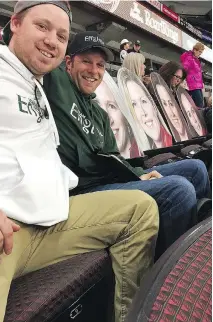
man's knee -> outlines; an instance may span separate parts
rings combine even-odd
[[[134,200],[137,205],[147,209],[150,208],[157,209],[157,205],[155,200],[147,193],[143,191],[139,190],[129,190],[128,193],[131,194],[132,198],[132,200]]]
[[[133,206],[131,207],[137,206],[145,210],[149,208],[150,207],[154,209],[157,207],[155,200],[148,194],[140,190],[136,189],[134,190],[112,190],[99,192],[95,192],[95,194],[103,194],[104,193],[107,197],[106,192],[108,195],[108,199],[113,200],[114,200],[115,203],[120,204],[120,203],[129,205]],[[99,196],[100,199],[100,195]]]
[[[204,162],[198,159],[190,159],[192,160],[188,160],[190,169],[193,171],[194,169],[194,171],[205,172],[206,174],[207,169],[206,171],[206,167],[204,163]]]
[[[190,206],[195,203],[196,203],[196,192],[194,187],[190,181],[185,178],[181,176],[175,175],[174,175],[170,177],[171,194],[168,188],[168,198],[172,198],[172,202],[177,205],[181,203],[183,207],[187,202],[188,206]]]
[[[132,192],[134,196],[137,207],[137,212],[135,212],[137,219],[147,226],[147,229],[153,229],[153,230],[156,234],[158,233],[159,225],[159,213],[158,206],[155,200],[151,196],[146,193],[142,191],[137,190],[133,191],[130,192]]]

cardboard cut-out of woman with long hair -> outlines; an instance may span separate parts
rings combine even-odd
[[[184,115],[191,133],[192,137],[203,136],[207,135],[207,130],[204,119],[203,119],[202,115],[199,111],[193,100],[186,90],[181,87],[178,87],[176,94],[182,111]]]
[[[193,100],[186,90],[183,88],[182,83],[186,78],[187,74],[183,67],[178,63],[174,61],[170,61],[165,64],[160,68],[158,72],[167,84],[174,96],[185,118],[192,137],[202,136],[207,134],[206,125],[201,113],[199,113],[198,109],[195,104]]]
[[[106,74],[104,79],[96,90],[96,99],[101,107],[108,113],[111,128],[114,134],[120,154],[125,158],[132,158],[140,156],[144,154],[140,151],[134,136],[133,132],[129,123],[125,117],[120,109],[117,95],[116,90],[118,91],[117,85],[114,82],[114,89],[113,93],[111,89],[108,85],[106,81]],[[107,77],[109,81],[109,74]],[[113,82],[112,78],[110,82]]]
[[[163,79],[158,73],[154,72],[152,73],[151,74],[151,81],[154,92],[158,100],[161,107],[161,109],[166,119],[170,129],[176,142],[183,141],[185,141],[191,139],[192,137],[187,127],[187,125],[183,115],[172,93],[166,83]]]
[[[146,88],[143,84],[141,80],[136,75],[125,68],[121,68],[118,73],[118,83],[124,98],[129,104],[129,108],[138,125],[145,133],[147,137],[149,144],[149,149],[167,147],[172,145],[172,137],[163,120],[151,96]]]

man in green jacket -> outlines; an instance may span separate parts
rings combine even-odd
[[[71,194],[81,194],[89,192],[109,190],[138,190],[145,191],[156,200],[160,211],[160,229],[156,251],[158,257],[179,237],[196,223],[195,209],[199,198],[206,197],[210,189],[208,175],[204,163],[198,160],[186,160],[172,164],[160,166],[150,169],[145,174],[143,168],[133,168],[119,154],[114,135],[110,127],[109,119],[106,112],[101,109],[93,100],[95,96],[94,92],[102,81],[107,61],[112,61],[112,54],[105,46],[103,41],[96,32],[90,31],[77,34],[70,46],[66,58],[66,71],[59,68],[47,75],[44,84],[45,88],[58,129],[61,143],[59,153],[63,163],[79,176],[79,185],[73,190]],[[121,159],[120,169],[116,161],[100,155],[113,155]],[[127,170],[123,171],[126,166]]]

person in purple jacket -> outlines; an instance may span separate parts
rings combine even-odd
[[[186,79],[189,90],[189,93],[193,99],[197,107],[202,108],[204,107],[204,102],[202,90],[203,88],[203,84],[202,73],[201,64],[199,58],[202,53],[203,53],[204,49],[205,48],[203,44],[199,42],[198,42],[194,45],[193,49],[182,54],[180,59],[184,68],[186,69],[187,75]]]

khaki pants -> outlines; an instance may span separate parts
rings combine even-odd
[[[144,193],[139,191],[108,191],[104,192],[91,193],[70,198],[70,208],[68,220],[48,228],[39,227],[32,225],[26,225],[21,223],[21,230],[14,234],[14,246],[12,254],[6,256],[5,254],[1,255],[0,270],[0,322],[3,321],[8,293],[12,279],[60,261],[77,254],[89,252],[109,247],[116,282],[115,297],[115,321],[119,322],[123,321],[135,293],[139,285],[141,277],[152,266],[155,243],[158,232],[159,221],[158,210],[156,203],[151,197]]]

